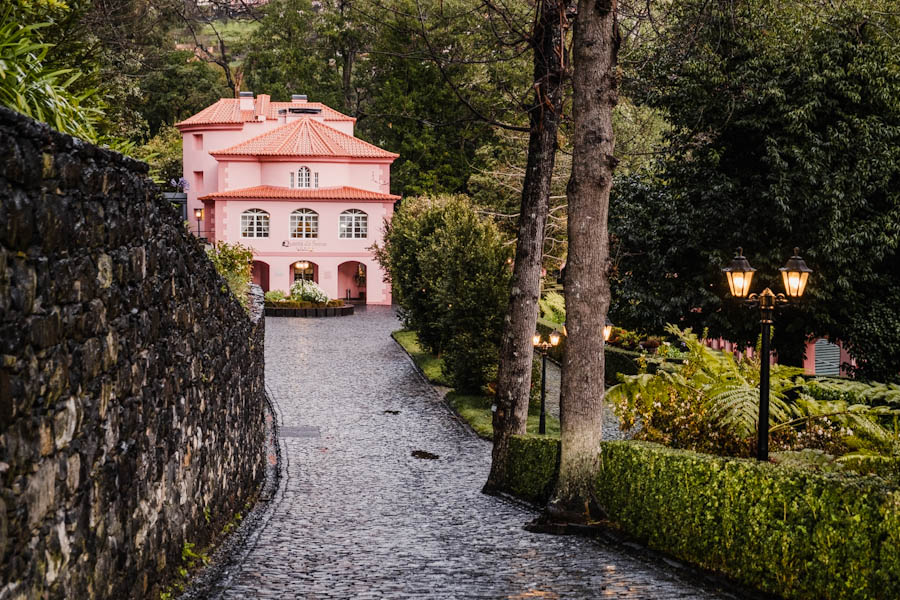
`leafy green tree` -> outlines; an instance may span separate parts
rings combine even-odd
[[[181,133],[174,127],[169,126],[162,129],[145,144],[135,150],[136,157],[150,164],[150,176],[157,183],[163,185],[169,185],[172,180],[178,181],[182,178],[183,170],[183,154],[182,145],[183,141]]]
[[[662,164],[659,178],[626,178],[615,188],[611,227],[618,254],[613,316],[625,326],[659,328],[665,320],[710,330],[712,334],[752,344],[758,334],[754,319],[723,298],[727,293],[719,269],[738,245],[760,272],[758,285],[781,289],[777,271],[796,245],[815,271],[803,306],[780,315],[775,343],[782,361],[798,363],[806,334],[823,334],[849,343],[866,377],[895,378],[900,371],[900,331],[884,326],[876,336],[865,332],[869,315],[896,322],[899,313],[878,300],[896,294],[900,212],[900,43],[894,34],[898,29],[898,3],[847,2],[830,8],[811,0],[786,5],[767,0],[749,0],[731,3],[684,2],[670,25],[698,41],[688,54],[661,54],[648,62],[641,83],[630,88],[634,94],[665,111],[673,127],[668,135],[671,151]]]
[[[159,65],[151,70],[140,82],[142,92],[138,110],[147,122],[149,136],[156,136],[164,126],[170,126],[192,115],[220,99],[231,95],[221,73],[208,63],[196,59],[192,52],[180,50],[165,53],[161,58]]]

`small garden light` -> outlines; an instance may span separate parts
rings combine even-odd
[[[732,296],[743,300],[750,307],[758,307],[760,311],[761,335],[760,378],[760,398],[758,424],[757,458],[762,461],[768,461],[770,362],[770,336],[776,306],[800,298],[804,292],[811,270],[799,255],[799,248],[794,248],[794,254],[787,262],[786,266],[780,269],[785,287],[786,294],[776,294],[768,287],[758,294],[748,294],[754,271],[742,253],[742,249],[738,248],[738,254],[727,267],[721,269],[726,276]]]
[[[612,332],[613,324],[607,316],[603,330],[603,334],[604,342],[608,342]]]
[[[542,341],[540,333],[535,333],[532,339],[533,346],[538,349],[541,354],[542,359],[541,380],[541,398],[539,424],[539,434],[543,435],[546,434],[546,423],[545,400],[546,388],[545,384],[546,378],[546,364],[547,352],[550,348],[558,345],[562,336],[558,330],[553,330],[549,335],[549,341]]]
[[[198,237],[202,234],[201,228],[201,222],[203,218],[203,214],[204,212],[203,208],[196,208],[194,212],[195,217],[198,223],[197,232]]]

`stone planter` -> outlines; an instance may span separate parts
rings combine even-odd
[[[354,305],[348,305],[341,307],[305,308],[295,308],[265,307],[265,316],[270,317],[297,317],[304,318],[335,317],[346,316],[354,314]]]

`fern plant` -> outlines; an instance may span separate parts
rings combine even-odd
[[[747,455],[753,450],[758,424],[759,402],[759,358],[735,360],[733,355],[708,348],[693,332],[669,325],[666,330],[688,349],[684,365],[668,365],[653,374],[644,372],[634,376],[620,376],[621,383],[607,391],[607,396],[614,405],[624,428],[641,427],[636,437],[669,445],[720,454]],[[770,376],[770,428],[772,449],[789,450],[810,447],[841,454],[861,448],[889,453],[896,444],[897,434],[883,425],[900,414],[900,405],[892,404],[894,391],[889,387],[864,395],[859,388],[840,381],[828,380],[815,383],[820,396],[831,394],[835,398],[821,399],[809,392],[810,384],[800,376],[800,369],[773,365]],[[855,397],[879,398],[885,405],[874,407],[862,402],[848,400],[848,389],[854,389]]]

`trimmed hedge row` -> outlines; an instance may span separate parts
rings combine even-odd
[[[544,504],[549,499],[555,485],[558,471],[560,439],[543,436],[527,435],[525,436],[514,436],[510,439],[508,469],[505,475],[502,486],[505,492],[534,504]]]
[[[601,469],[596,478],[596,493],[611,521],[624,531],[648,545],[695,564],[725,574],[745,584],[788,598],[833,599],[876,599],[900,597],[900,489],[876,477],[823,474],[744,459],[732,459],[667,448],[656,444],[630,441],[602,443]],[[544,502],[553,486],[558,455],[558,441],[522,436],[513,440],[512,458],[506,491],[533,502]]]

